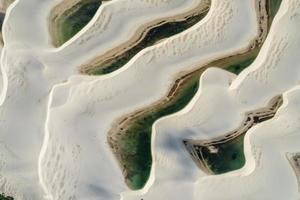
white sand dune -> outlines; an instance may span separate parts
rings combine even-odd
[[[286,157],[287,152],[299,152],[300,135],[296,132],[299,127],[299,117],[297,112],[300,96],[298,84],[300,80],[298,55],[300,48],[298,33],[300,2],[290,0],[284,2],[274,22],[269,35],[259,55],[253,64],[234,79],[230,73],[217,69],[208,69],[201,77],[201,87],[191,103],[183,110],[171,116],[158,120],[153,128],[152,151],[154,162],[150,180],[143,190],[136,192],[123,193],[123,199],[164,199],[168,198],[177,199],[203,199],[212,200],[253,199],[258,200],[273,199],[299,199],[298,183],[293,170]],[[207,139],[220,136],[239,127],[247,111],[265,106],[273,96],[284,93],[284,105],[273,119],[251,129],[247,134],[245,142],[246,164],[244,168],[227,174],[215,176],[207,176],[199,171],[182,144],[182,139]],[[284,91],[297,87],[288,92]],[[183,183],[186,187],[180,187]],[[282,29],[283,23],[286,28]]]
[[[206,199],[253,199],[258,200],[279,199],[299,199],[298,182],[293,169],[286,157],[286,153],[297,153],[299,137],[297,131],[299,124],[298,108],[300,99],[298,55],[300,50],[300,38],[298,32],[300,21],[300,2],[296,0],[284,0],[279,12],[275,19],[267,39],[254,63],[237,77],[231,73],[213,68],[206,71],[200,79],[200,88],[196,95],[186,108],[177,113],[158,120],[153,127],[152,150],[154,161],[149,181],[141,191],[130,191],[125,184],[122,172],[107,143],[107,134],[116,119],[159,100],[165,96],[179,73],[191,71],[216,59],[247,50],[259,35],[258,13],[256,13],[256,1],[234,0],[212,0],[211,8],[207,16],[193,27],[154,46],[144,49],[122,68],[108,75],[97,77],[79,76],[77,67],[91,58],[110,50],[128,40],[139,27],[153,20],[168,17],[188,11],[198,4],[200,0],[115,0],[104,4],[86,27],[61,47],[56,49],[51,46],[48,31],[48,19],[50,10],[61,1],[51,0],[16,0],[8,9],[3,29],[4,45],[1,56],[1,69],[3,76],[3,87],[0,100],[0,191],[19,200],[112,200],[121,199],[125,200]],[[245,149],[247,161],[244,168],[224,175],[208,176],[197,167],[182,144],[182,139],[207,139],[219,136],[239,126],[243,119],[245,112],[262,107],[276,94],[284,94],[284,104],[273,119],[250,129],[246,136]]]
[[[47,106],[51,89],[55,84],[63,82],[71,75],[63,72],[64,63],[58,63],[54,66],[41,59],[52,51],[49,43],[47,22],[49,13],[51,9],[57,2],[48,0],[47,1],[27,0],[16,0],[8,10],[6,19],[4,23],[3,33],[5,44],[2,53],[1,62],[4,84],[1,97],[0,118],[0,126],[1,148],[6,149],[7,153],[4,153],[2,158],[3,164],[0,170],[1,175],[0,184],[1,191],[8,195],[12,195],[15,199],[28,199],[32,200],[37,199],[49,198],[42,187],[39,175],[39,165],[38,160],[45,134],[45,125],[47,114]],[[164,4],[164,1],[156,1],[158,7],[160,3]],[[145,6],[152,2],[144,1]],[[55,187],[63,187],[57,184]],[[52,173],[52,177],[57,176]],[[77,51],[83,51],[78,48]],[[126,3],[130,4],[131,0]],[[132,4],[132,8],[136,7]]]
[[[141,52],[123,68],[107,76],[89,78],[82,76],[71,77],[66,83],[54,86],[51,95],[51,101],[49,105],[46,138],[40,159],[42,180],[46,191],[55,199],[63,199],[74,196],[78,199],[119,199],[121,192],[128,190],[123,181],[121,172],[108,146],[107,139],[107,134],[115,119],[125,114],[150,104],[166,95],[174,79],[179,72],[192,70],[196,67],[219,57],[237,53],[246,49],[257,36],[258,25],[254,2],[236,0],[232,1],[215,0],[207,17],[187,31],[177,36],[170,38],[158,45],[148,48]],[[247,27],[240,24],[240,19],[248,24]],[[62,183],[64,187],[55,187],[57,182]],[[53,178],[53,172],[59,174]]]
[[[68,41],[59,48],[50,50],[50,52],[43,56],[44,61],[54,66],[58,66],[73,70],[67,74],[73,73],[78,71],[80,65],[84,64],[97,56],[102,55],[108,51],[114,49],[127,42],[134,36],[139,28],[159,19],[162,19],[182,14],[194,9],[200,5],[198,4],[207,4],[207,0],[178,0],[174,1],[154,0],[113,0],[102,5],[89,24],[84,28],[74,37]]]

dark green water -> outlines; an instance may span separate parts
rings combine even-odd
[[[270,2],[270,10],[271,14],[270,12],[271,15],[270,15],[272,19],[274,18],[276,14],[280,7],[282,0],[269,0]]]
[[[254,57],[250,57],[238,63],[231,65],[227,68],[226,69],[226,70],[231,72],[235,74],[239,74],[239,73],[250,65],[255,59],[257,55],[258,54],[254,55],[252,56]]]
[[[169,107],[161,109],[147,116],[142,120],[136,122],[136,123],[129,132],[129,138],[125,134],[124,141],[128,140],[132,144],[136,144],[128,149],[135,149],[129,162],[125,157],[124,161],[131,167],[129,179],[130,185],[135,189],[139,189],[143,187],[148,178],[152,163],[150,143],[151,137],[151,127],[155,121],[163,116],[174,113],[187,105],[193,97],[197,90],[199,84],[198,82],[199,74],[193,76],[195,76],[183,91],[179,100],[174,100]],[[224,144],[218,145],[219,153],[214,155],[207,152],[205,158],[207,163],[215,174],[219,174],[238,169],[244,166],[245,162],[244,151],[244,134]],[[228,66],[219,66],[216,61],[216,66],[221,67],[233,73],[238,74],[252,63],[258,55],[259,49],[257,49],[245,57],[238,55],[233,57]],[[271,18],[272,20],[279,7],[281,1],[271,1],[272,6],[271,8],[273,13]],[[133,147],[136,145],[138,148]],[[137,136],[141,134],[143,136]],[[125,149],[126,145],[124,145]]]
[[[209,154],[208,151],[204,151],[204,158],[206,162],[212,171],[216,174],[220,174],[239,169],[244,166],[245,162],[244,151],[244,134],[224,144],[218,145],[219,151],[217,154]],[[226,69],[231,72],[238,74],[247,67],[254,61],[257,56],[258,52],[248,58],[241,61],[241,62],[231,65]],[[276,14],[280,6],[282,0],[270,0],[270,20],[272,21]]]
[[[196,92],[199,86],[198,79],[200,75],[198,73],[183,90],[179,97],[171,103],[153,112],[146,114],[135,122],[122,138],[120,146],[123,152],[122,161],[128,173],[127,180],[130,186],[135,189],[139,189],[143,187],[147,180],[150,172],[152,162],[151,153],[151,129],[154,122],[161,117],[171,114],[180,110],[188,104]],[[204,17],[207,13],[203,13],[193,16],[183,22],[171,22],[150,30],[143,41],[117,58],[106,66],[102,66],[89,73],[97,75],[109,73],[119,68],[125,64],[135,55],[141,50],[154,44],[160,40],[179,33],[194,25]],[[215,156],[207,156],[206,159],[212,170],[217,174],[233,170],[238,169],[244,165],[243,140],[244,134],[234,140],[220,146],[220,153]],[[61,22],[62,43],[68,40],[84,27],[91,19],[101,4],[101,1],[92,0],[87,3],[85,3],[75,12]],[[251,64],[256,57],[257,53],[236,63],[230,65],[225,69],[237,74]],[[271,17],[274,17],[280,5],[281,0],[270,0],[270,5]]]
[[[122,163],[124,164],[128,174],[127,181],[132,189],[139,189],[143,187],[147,180],[151,169],[152,160],[151,155],[151,136],[152,126],[154,122],[158,119],[162,117],[178,111],[185,107],[192,98],[198,89],[198,81],[195,81],[188,85],[185,89],[183,93],[177,98],[176,103],[172,103],[165,106],[161,108],[154,112],[149,113],[136,121],[130,128],[122,138],[120,147],[123,153],[122,158],[123,158]]]
[[[214,174],[220,174],[239,169],[244,166],[245,162],[245,158],[243,148],[244,150],[244,134],[243,134],[233,140],[230,141],[223,144],[217,145],[216,146],[218,149],[218,153],[214,154],[210,153],[208,149],[204,148],[202,151],[204,160]]]
[[[5,194],[0,194],[0,200],[15,200],[11,197],[3,195]]]
[[[89,74],[98,75],[106,74],[116,70],[120,68],[126,64],[126,63],[143,49],[153,45],[157,42],[161,40],[172,36],[178,34],[191,27],[201,20],[206,15],[208,11],[205,12],[201,13],[200,13],[194,16],[192,16],[188,18],[183,21],[174,22],[170,22],[157,27],[151,29],[146,35],[142,41],[132,48],[121,55],[114,58],[113,62],[108,62],[108,64],[105,64],[105,63],[100,66],[95,67],[92,71],[88,72]]]
[[[71,38],[83,28],[93,17],[100,6],[102,1],[100,0],[87,0],[82,2],[75,6],[78,8],[74,11],[66,11],[61,17],[56,28],[57,28],[58,34],[58,38],[56,38],[58,41],[59,45],[63,44]]]
[[[183,87],[178,98],[173,100],[166,106],[158,109],[148,114],[143,116],[143,118],[137,120],[123,136],[122,140],[121,151],[125,153],[122,162],[129,173],[127,180],[132,189],[141,189],[148,179],[151,168],[152,161],[151,152],[151,132],[153,123],[158,119],[162,117],[179,111],[187,105],[197,92],[199,85],[199,77],[203,73],[199,72],[192,75],[192,76],[189,80]],[[243,135],[235,140],[220,146],[220,153],[217,157],[212,156],[208,156],[207,159],[208,164],[213,166],[212,171],[218,173],[222,173],[236,169],[237,169],[244,165],[245,161],[243,151]],[[235,61],[235,57],[231,57],[228,67],[224,68],[238,74],[243,69],[252,63],[257,54],[255,53],[248,57]]]

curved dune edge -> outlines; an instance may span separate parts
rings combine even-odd
[[[246,166],[241,170],[234,173],[216,177],[208,177],[201,180],[197,183],[197,195],[209,199],[215,199],[220,198],[220,194],[207,194],[213,190],[203,191],[209,188],[205,185],[219,185],[212,189],[219,192],[228,191],[229,187],[234,190],[241,189],[241,194],[236,194],[229,191],[224,199],[237,199],[247,194],[247,198],[266,199],[281,199],[285,198],[294,199],[298,199],[299,195],[299,174],[296,173],[300,168],[295,166],[293,160],[288,161],[295,152],[299,152],[300,148],[296,145],[300,139],[296,131],[299,125],[298,116],[293,110],[299,105],[299,91],[299,86],[297,86],[284,93],[284,104],[273,119],[249,131],[245,140],[245,150],[247,161]],[[280,177],[280,184],[275,180]]]
[[[257,37],[253,39],[254,42],[249,44],[248,49],[239,52],[235,54],[227,55],[227,57],[223,57],[221,56],[217,59],[206,64],[200,65],[199,66],[195,65],[195,70],[191,72],[182,72],[176,75],[176,79],[164,97],[157,101],[150,104],[145,107],[139,109],[122,116],[115,120],[108,133],[108,141],[113,151],[119,162],[127,182],[130,185],[128,181],[131,172],[130,172],[128,164],[125,157],[127,155],[122,152],[127,148],[125,147],[120,147],[124,141],[133,136],[125,136],[131,134],[131,130],[135,130],[138,134],[141,130],[136,130],[136,124],[140,123],[143,118],[148,116],[152,113],[156,113],[161,108],[167,107],[167,105],[171,105],[179,99],[188,87],[187,85],[191,85],[196,77],[200,77],[201,74],[208,68],[217,66],[224,69],[228,68],[232,64],[232,60],[235,56],[239,58],[251,56],[252,52],[259,50],[264,41],[268,31],[267,25],[270,23],[266,20],[268,15],[266,12],[265,1],[260,1],[256,3],[258,23],[259,25],[258,30],[260,31]],[[131,162],[136,162],[136,161],[131,158]],[[135,156],[137,160],[140,157]]]
[[[164,25],[171,22],[177,22],[184,21],[188,18],[197,15],[205,17],[208,12],[211,2],[210,0],[203,0],[198,2],[196,1],[194,5],[188,10],[182,13],[176,13],[176,15],[160,18],[156,20],[151,21],[146,24],[144,24],[138,28],[135,32],[133,36],[126,41],[115,48],[105,52],[101,55],[97,55],[96,57],[84,64],[79,67],[81,73],[85,74],[89,74],[93,75],[93,71],[97,68],[101,69],[113,62],[114,59],[117,58],[122,57],[122,55],[127,53],[130,49],[135,48],[144,40],[147,35],[151,30]],[[162,40],[156,42],[157,45]],[[102,67],[99,68],[99,66],[104,66]]]
[[[1,30],[2,28],[3,23],[5,16],[5,15],[7,8],[15,1],[13,0],[1,0],[0,3],[0,18]],[[2,29],[0,32],[0,46],[3,46]]]
[[[254,3],[245,1],[230,1],[226,2],[215,0],[209,13],[206,18],[183,34],[170,38],[163,42],[141,52],[125,66],[121,69],[107,76],[95,77],[73,76],[65,83],[54,87],[51,105],[48,111],[49,120],[46,125],[49,135],[43,146],[44,150],[40,156],[40,162],[41,180],[48,190],[48,194],[53,194],[54,198],[62,197],[75,196],[79,199],[88,196],[93,197],[90,193],[92,189],[89,185],[102,189],[103,193],[96,193],[100,196],[104,195],[106,199],[119,197],[121,192],[128,190],[122,179],[122,174],[117,163],[109,149],[106,140],[106,134],[115,118],[136,109],[144,106],[159,99],[166,94],[176,75],[183,70],[192,70],[195,63],[204,62],[247,49],[249,45],[257,35],[257,18]],[[59,180],[64,180],[64,187],[52,189],[52,170],[60,174]],[[250,26],[246,28],[237,22],[243,18]],[[100,156],[91,158],[92,152],[101,152]],[[72,154],[76,149],[79,144],[80,153]],[[236,28],[240,31],[237,36],[233,35]],[[212,34],[217,26],[220,32]],[[68,169],[68,175],[63,175],[64,169]],[[52,152],[55,157],[59,157],[58,161],[52,158]],[[75,162],[79,156],[82,162]],[[104,184],[109,179],[110,185]],[[90,172],[97,169],[97,173]],[[90,163],[89,167],[83,164]],[[194,38],[190,41],[186,38]],[[153,76],[157,80],[153,82]],[[79,184],[87,182],[91,184]],[[72,189],[76,185],[76,190]]]
[[[30,28],[25,29],[25,33],[16,30],[21,30],[22,26],[12,25],[18,21],[26,20],[28,16],[22,17],[24,7],[33,2],[18,0],[8,9],[7,18],[5,22],[4,38],[7,42],[6,46],[2,52],[1,65],[3,76],[4,86],[1,97],[1,107],[0,114],[2,118],[5,114],[6,121],[1,121],[1,136],[9,148],[3,152],[9,151],[4,154],[5,158],[3,167],[0,174],[4,176],[1,179],[1,190],[13,196],[18,199],[41,199],[43,195],[39,183],[36,166],[37,155],[39,152],[39,146],[42,142],[37,140],[42,138],[41,132],[44,120],[44,116],[39,116],[47,102],[47,94],[53,84],[62,81],[66,78],[62,73],[60,77],[57,72],[55,78],[51,77],[45,72],[46,66],[38,61],[38,51],[43,53],[44,47],[40,42],[45,43],[48,37],[34,37],[41,32],[35,32],[38,34],[31,34],[40,27],[41,23],[33,21],[29,24]],[[25,130],[29,130],[29,134],[24,138],[20,139],[21,144],[11,141],[18,137]],[[47,5],[51,5],[52,1],[44,1],[39,4],[36,3],[30,6],[39,8]],[[23,166],[16,172],[7,168],[6,163],[16,167]],[[14,125],[15,121],[21,121],[26,127]],[[23,159],[18,159],[10,152],[10,148],[15,153]],[[37,42],[29,45],[31,39],[38,40]],[[17,36],[17,40],[12,40],[13,36]],[[23,104],[25,108],[18,108]],[[41,77],[43,77],[42,80],[35,80]],[[10,129],[5,129],[2,127],[10,127]],[[16,88],[21,91],[16,93]],[[14,99],[14,101],[8,101],[8,99]],[[21,11],[18,15],[17,10]],[[36,125],[39,127],[35,130]],[[28,55],[32,53],[36,55]],[[30,76],[34,73],[34,77]],[[33,83],[37,81],[39,84]],[[32,151],[32,155],[28,153]],[[28,118],[28,115],[33,118]]]
[[[263,108],[259,108],[245,113],[244,119],[242,123],[238,128],[226,133],[222,136],[205,140],[185,139],[182,141],[186,149],[190,154],[191,157],[200,169],[208,174],[208,175],[221,174],[235,170],[240,168],[232,169],[228,167],[210,166],[216,157],[224,157],[222,162],[217,163],[220,165],[227,165],[231,163],[226,161],[227,157],[220,152],[225,145],[229,143],[234,143],[235,141],[239,141],[246,132],[257,125],[273,118],[279,108],[282,104],[282,96],[278,95],[273,98],[269,101],[267,106]],[[238,153],[230,155],[238,158]],[[230,162],[236,162],[235,159]],[[244,163],[241,164],[244,165]]]
[[[65,0],[61,2],[52,9],[50,13],[49,26],[49,30],[51,38],[52,44],[56,47],[62,46],[61,45],[65,42],[61,43],[63,42],[59,39],[58,31],[57,29],[59,28],[57,22],[58,24],[58,20],[64,16],[64,14],[68,16],[70,15],[77,10],[80,6],[77,5],[83,1],[81,0]],[[102,1],[101,0],[101,4],[111,0],[106,0]]]
[[[299,199],[297,179],[293,170],[286,158],[286,153],[292,153],[299,152],[298,144],[300,139],[297,135],[299,124],[297,109],[300,100],[299,85],[299,64],[298,55],[292,52],[299,48],[299,38],[297,38],[297,31],[294,27],[299,24],[299,18],[296,17],[300,7],[299,1],[285,1],[275,20],[268,38],[255,62],[240,75],[236,79],[230,78],[230,74],[216,69],[208,69],[201,78],[201,87],[191,103],[184,109],[173,115],[158,120],[153,127],[154,134],[153,138],[152,152],[155,159],[149,182],[142,191],[123,193],[121,199],[162,199],[168,197],[175,199],[181,199],[189,193],[188,199],[263,199]],[[197,139],[207,139],[217,137],[239,126],[243,121],[243,113],[263,105],[276,95],[283,93],[284,103],[274,118],[251,129],[246,135],[245,144],[246,164],[244,168],[227,174],[215,176],[207,176],[196,167],[189,155],[185,152],[181,142],[184,138]],[[286,30],[281,29],[283,23],[287,26]],[[287,69],[287,65],[292,63],[294,65]],[[173,144],[172,148],[165,144]],[[163,193],[163,198],[158,197]]]
[[[2,28],[4,21],[5,18],[6,12],[8,8],[14,1],[15,0],[0,0],[0,8],[1,22],[0,39],[0,56],[2,53],[3,45],[4,45],[2,33]],[[2,76],[2,72],[1,68],[3,67],[0,67],[0,106],[2,101],[1,99],[1,95],[3,91],[4,84],[4,80]]]
[[[300,191],[300,176],[299,171],[300,173],[299,162],[299,150],[296,151],[298,152],[287,152],[286,155],[287,160],[288,158],[289,163],[291,166],[294,172],[297,179],[298,191],[299,193]]]
[[[48,44],[47,25],[43,22],[47,21],[47,13],[53,4],[53,0],[48,0],[36,2],[35,0],[16,0],[8,10],[4,25],[4,40],[6,43],[2,52],[1,63],[4,85],[1,96],[1,102],[0,113],[1,121],[0,126],[2,143],[0,144],[4,156],[0,158],[3,163],[0,168],[1,177],[0,181],[1,189],[5,194],[10,195],[17,199],[39,199],[47,198],[50,196],[45,196],[45,192],[41,186],[37,162],[42,145],[44,124],[46,119],[49,92],[54,85],[65,81],[72,74],[70,68],[60,68],[65,64],[57,65],[44,59],[48,55],[52,52]],[[32,13],[25,11],[30,8],[37,11]],[[30,20],[31,23],[22,23]],[[81,51],[80,47],[77,51]],[[17,142],[14,138],[18,138]],[[16,124],[16,121],[21,123]]]
[[[110,1],[101,6],[92,19],[86,26],[73,37],[58,48],[48,49],[46,53],[42,52],[40,56],[43,61],[46,65],[51,65],[53,69],[59,70],[69,76],[72,74],[75,75],[79,73],[78,66],[82,65],[92,59],[119,46],[134,36],[136,31],[142,26],[152,21],[158,20],[166,17],[175,16],[179,13],[184,13],[190,10],[200,3],[195,0],[182,1],[184,0],[174,1],[167,1],[156,0],[152,1],[142,0],[133,0],[117,1]],[[52,4],[49,4],[50,9],[56,6]],[[201,0],[201,2],[205,2],[208,0]],[[64,66],[63,68],[59,66]]]
[[[0,116],[6,119],[0,123],[2,144],[1,142],[2,164],[0,170],[2,176],[0,180],[3,191],[19,199],[94,199],[120,199],[120,193],[128,190],[122,179],[122,173],[106,142],[106,135],[114,119],[157,100],[167,93],[169,87],[173,82],[175,75],[184,70],[192,70],[195,63],[203,62],[244,50],[258,34],[253,2],[235,0],[231,1],[214,0],[215,10],[196,26],[181,34],[143,51],[122,69],[107,76],[99,77],[72,76],[67,82],[63,83],[72,74],[76,74],[70,66],[87,58],[83,56],[69,63],[65,61],[84,50],[76,39],[80,37],[94,37],[95,33],[91,35],[87,31],[96,20],[92,21],[80,34],[60,49],[52,50],[47,46],[46,26],[41,25],[46,18],[43,14],[42,19],[28,24],[29,28],[22,32],[22,24],[15,28],[16,22],[30,19],[23,10],[28,4],[30,8],[46,8],[54,1],[19,0],[12,6],[5,23],[4,39],[7,44],[2,52],[1,65],[5,78],[5,84],[0,111]],[[209,79],[203,81],[217,89],[211,91],[216,97],[219,91],[226,97],[235,118],[226,116],[227,129],[233,128],[240,119],[240,113],[264,103],[274,94],[268,93],[259,97],[252,97],[245,89],[253,88],[271,80],[271,86],[267,84],[257,90],[260,94],[271,88],[281,93],[297,82],[298,73],[288,68],[289,80],[277,80],[278,76],[273,79],[267,72],[274,70],[273,65],[280,65],[280,59],[285,58],[285,52],[300,45],[291,35],[284,35],[286,30],[281,30],[278,38],[268,40],[274,42],[272,55],[278,57],[274,63],[265,59],[263,71],[255,70],[257,62],[238,79],[241,83],[235,81],[232,74],[211,70],[206,73]],[[169,154],[159,157],[161,163],[165,163],[169,168],[165,171],[156,170],[159,175],[148,183],[162,182],[155,199],[170,197],[174,199],[192,199],[196,196],[206,196],[201,189],[193,194],[193,188],[201,185],[201,181],[194,184],[203,172],[195,170],[192,164],[188,166],[191,171],[183,173],[184,177],[176,173],[175,179],[180,181],[180,185],[167,184],[172,179],[164,178],[168,182],[163,182],[164,177],[171,176],[174,168],[180,172],[182,165],[172,165],[172,160],[187,152],[180,152],[183,154],[175,155]],[[77,49],[62,61],[72,43]],[[225,129],[222,125],[214,126],[210,124],[204,128],[210,133],[209,127]],[[292,20],[298,19],[294,9],[289,12]],[[250,26],[245,27],[237,22],[242,19]],[[297,8],[297,1],[290,1],[291,8]],[[34,33],[33,27],[42,29],[41,33]],[[236,95],[236,99],[232,100],[229,90]],[[294,24],[288,23],[287,29],[293,29]],[[161,145],[173,149],[172,144]],[[184,189],[188,195],[179,195]],[[160,5],[163,1],[150,1]],[[61,55],[52,62],[51,57]],[[215,27],[221,31],[214,34]],[[214,104],[220,107],[221,112],[223,104]],[[47,134],[43,145],[43,134]],[[96,152],[102,152],[97,156],[92,156]],[[190,158],[182,156],[188,163]],[[206,95],[208,90],[200,89]],[[208,108],[204,114],[211,113]],[[296,43],[286,44],[290,40]],[[91,47],[87,41],[86,47]],[[149,189],[148,184],[144,192]],[[23,20],[21,14],[25,15]],[[163,126],[160,130],[165,130]]]
[[[41,199],[45,195],[40,186],[40,181],[37,172],[37,160],[43,137],[43,129],[49,92],[54,84],[62,82],[68,78],[69,74],[58,71],[50,64],[41,58],[49,53],[49,46],[46,45],[48,40],[47,36],[40,36],[47,31],[47,25],[41,25],[46,19],[47,9],[53,4],[53,0],[36,2],[18,0],[9,9],[4,27],[4,38],[7,43],[2,53],[1,64],[3,74],[4,86],[2,93],[0,115],[2,118],[5,114],[6,121],[1,121],[1,137],[8,145],[21,159],[16,159],[11,153],[7,153],[4,163],[8,163],[12,166],[17,168],[17,174],[14,170],[10,170],[5,164],[1,171],[2,178],[0,179],[2,185],[1,190],[8,194],[18,199]],[[47,8],[44,13],[38,21],[34,20],[38,12],[33,15],[29,15],[22,16],[29,5],[35,8]],[[21,32],[23,24],[18,24],[18,22],[28,21],[29,18],[33,22],[27,25],[30,27]],[[19,138],[21,133],[25,138],[20,138],[20,143],[13,142],[14,138]],[[16,126],[14,121],[21,121],[22,125]],[[28,130],[27,135],[23,134],[24,130]],[[40,30],[40,27],[43,31],[39,32],[34,30]],[[20,108],[20,104],[25,106]],[[4,127],[11,127],[8,129],[2,127]],[[19,165],[23,167],[18,169]],[[13,101],[8,99],[14,99]]]

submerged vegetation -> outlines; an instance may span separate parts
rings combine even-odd
[[[143,109],[144,113],[136,115],[130,115],[133,119],[127,128],[121,131],[122,136],[119,141],[119,145],[121,157],[121,162],[126,172],[126,179],[129,186],[134,189],[139,189],[143,187],[148,178],[151,167],[152,160],[151,153],[151,129],[154,122],[161,117],[177,112],[188,104],[195,94],[199,86],[199,78],[203,71],[209,67],[217,67],[225,69],[233,73],[238,74],[247,67],[254,61],[258,54],[262,44],[244,53],[220,59],[211,63],[199,70],[193,72],[188,75],[183,83],[176,92],[177,94],[166,102]],[[243,134],[233,140],[219,146],[219,154],[207,157],[207,162],[211,168],[210,170],[214,173],[218,174],[223,173],[241,168],[245,164],[245,159],[243,150],[244,146],[244,134]]]
[[[4,194],[0,194],[0,200],[13,200],[15,199],[9,196],[5,196]]]
[[[241,168],[245,162],[244,151],[243,153],[244,145],[243,143],[246,132],[254,126],[258,124],[273,118],[275,115],[279,107],[282,105],[283,99],[281,95],[278,95],[271,99],[269,103],[266,107],[251,111],[245,114],[245,119],[237,129],[218,137],[207,140],[196,140],[188,139],[183,141],[184,146],[190,154],[195,163],[205,172],[209,174],[220,174]]]
[[[244,166],[245,162],[244,149],[244,138],[245,134],[243,134],[238,137],[226,143],[222,144],[218,146],[219,150],[217,154],[209,154],[208,151],[202,151],[205,161],[212,172],[216,174],[219,174],[239,169]],[[252,52],[246,59],[242,60],[238,63],[233,64],[226,68],[229,71],[238,74],[252,63],[258,55],[260,48],[258,48]],[[269,18],[269,28],[281,4],[282,0],[268,0],[267,3]]]
[[[244,142],[245,132],[235,138],[227,141],[214,144],[204,144],[200,142],[193,145],[193,141],[185,140],[183,142],[187,150],[190,154],[195,163],[202,171],[208,174],[220,174],[239,169],[245,164],[245,159],[243,150],[244,148]]]
[[[157,107],[150,110],[142,115],[137,117],[135,121],[128,128],[124,130],[126,132],[122,136],[119,141],[119,146],[121,154],[121,161],[124,166],[127,175],[126,179],[128,184],[131,188],[136,189],[142,188],[148,179],[152,163],[150,146],[151,142],[152,125],[157,119],[170,114],[178,111],[185,107],[192,98],[197,91],[199,85],[196,79],[197,76],[195,76],[188,80],[188,82],[182,86],[181,91],[178,95],[169,102]]]
[[[186,106],[195,95],[199,87],[199,79],[201,75],[207,68],[215,66],[226,69],[232,69],[236,72],[240,71],[240,67],[253,60],[252,58],[249,62],[249,57],[251,58],[256,55],[258,51],[255,50],[241,55],[225,58],[215,61],[204,67],[182,77],[177,80],[183,80],[180,85],[173,86],[173,88],[177,88],[174,95],[167,101],[165,101],[161,104],[147,108],[144,108],[144,112],[137,116],[132,115],[134,119],[130,122],[129,126],[121,131],[122,136],[119,140],[119,152],[121,155],[121,162],[126,172],[126,179],[129,186],[134,189],[138,189],[142,188],[148,179],[151,168],[152,161],[151,152],[151,136],[153,123],[158,119],[164,116],[177,112]],[[235,151],[236,155],[233,160],[232,167],[235,169],[243,165],[244,160],[242,151],[236,151],[243,147],[243,142],[237,145],[233,144],[230,146],[235,148],[233,149],[224,149],[224,156],[227,156],[221,159],[228,159],[231,152]],[[221,161],[220,157],[218,161]],[[214,166],[217,168],[220,166]]]
[[[82,29],[93,17],[100,6],[102,2],[101,0],[83,0],[81,1],[80,1],[74,5],[69,9],[64,11],[64,12],[57,15],[53,16],[52,22],[53,22],[51,29],[53,29],[52,32],[53,41],[55,46],[59,46],[66,42],[67,41]]]
[[[221,59],[213,62],[199,70],[193,72],[179,79],[185,80],[180,83],[180,87],[176,88],[176,94],[158,104],[143,109],[143,112],[139,114],[132,114],[133,118],[128,127],[120,129],[122,133],[118,141],[117,145],[120,149],[116,153],[120,154],[119,160],[125,171],[127,184],[134,189],[139,189],[143,187],[147,180],[150,172],[152,162],[151,155],[151,133],[153,123],[158,119],[164,116],[177,112],[186,106],[193,97],[198,89],[200,76],[206,68],[214,66],[225,69],[236,74],[239,73],[253,62],[259,52],[260,46],[245,53]],[[202,19],[207,14],[208,9],[188,17],[184,20],[169,22],[160,25],[149,30],[143,39],[130,49],[123,53],[89,68],[84,73],[97,75],[109,73],[123,66],[134,56],[141,50],[154,44],[164,39],[181,32],[192,26]],[[102,0],[86,0],[78,3],[69,10],[65,11],[61,16],[56,16],[54,20],[54,25],[55,45],[59,46],[68,40],[84,27],[91,19],[101,4]],[[211,169],[215,173],[222,173],[236,169],[244,165],[245,160],[243,150],[243,143],[244,135],[241,135],[235,140],[220,146],[220,154],[208,158]],[[279,7],[281,0],[268,0],[269,23],[273,19]]]
[[[232,65],[227,68],[226,69],[226,70],[231,72],[235,74],[238,74],[247,67],[252,64],[253,60],[254,61],[256,57],[256,55],[253,55],[253,57],[250,57],[238,63],[236,63]]]
[[[202,151],[203,157],[207,159],[205,161],[209,166],[211,171],[215,174],[220,174],[239,169],[245,164],[245,158],[243,150],[244,148],[244,134],[243,134],[233,140],[230,141],[225,143],[218,146],[218,153],[214,154],[210,153],[207,148]]]
[[[269,5],[269,15],[271,20],[268,21],[270,21],[274,18],[276,14],[280,7],[282,0],[268,0],[267,2]]]
[[[205,162],[209,169],[213,174],[220,174],[228,172],[239,169],[244,166],[245,162],[245,158],[243,150],[244,148],[244,138],[245,134],[241,134],[241,135],[234,139],[222,144],[218,145],[218,153],[211,153],[208,148],[203,148],[201,151],[202,154],[204,159],[203,162]]]
[[[191,27],[201,20],[208,12],[209,8],[207,5],[207,8],[191,16],[185,18],[184,20],[167,22],[155,27],[150,29],[146,34],[143,39],[134,46],[125,52],[118,56],[114,56],[110,59],[103,61],[93,66],[87,70],[83,70],[83,73],[86,73],[94,75],[100,75],[109,73],[114,71],[118,69],[124,65],[139,52],[145,48],[149,47],[162,40],[182,32],[187,29]]]

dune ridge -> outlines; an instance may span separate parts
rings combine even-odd
[[[98,200],[185,199],[229,200],[236,199],[299,199],[299,171],[298,166],[299,140],[299,120],[300,90],[299,52],[300,2],[296,0],[284,0],[268,34],[262,27],[267,27],[265,10],[257,9],[257,5],[262,6],[267,1],[221,0],[212,0],[210,9],[203,19],[188,29],[141,51],[120,69],[103,76],[88,76],[80,74],[78,67],[99,55],[115,49],[133,36],[139,28],[151,22],[188,12],[205,0],[113,0],[102,5],[90,22],[67,42],[58,48],[52,47],[48,24],[50,11],[62,1],[44,0],[17,0],[8,8],[3,26],[4,45],[1,54],[1,67],[3,86],[0,99],[0,191],[19,200]],[[255,61],[238,76],[214,66],[205,70],[200,78],[200,86],[191,102],[177,113],[163,117],[156,121],[152,128],[151,150],[153,161],[149,179],[141,190],[131,191],[124,177],[127,173],[118,159],[117,145],[110,149],[120,133],[111,134],[112,128],[117,128],[118,119],[127,114],[142,110],[172,93],[172,86],[178,77],[221,58],[243,52],[263,41],[268,35]],[[225,134],[238,128],[244,123],[245,114],[267,105],[270,100],[278,95],[283,97],[283,103],[273,118],[251,127],[245,134],[244,147],[246,162],[243,168],[219,175],[209,175],[195,164],[182,142],[186,140],[195,141],[224,137]],[[141,179],[137,176],[132,179]]]

